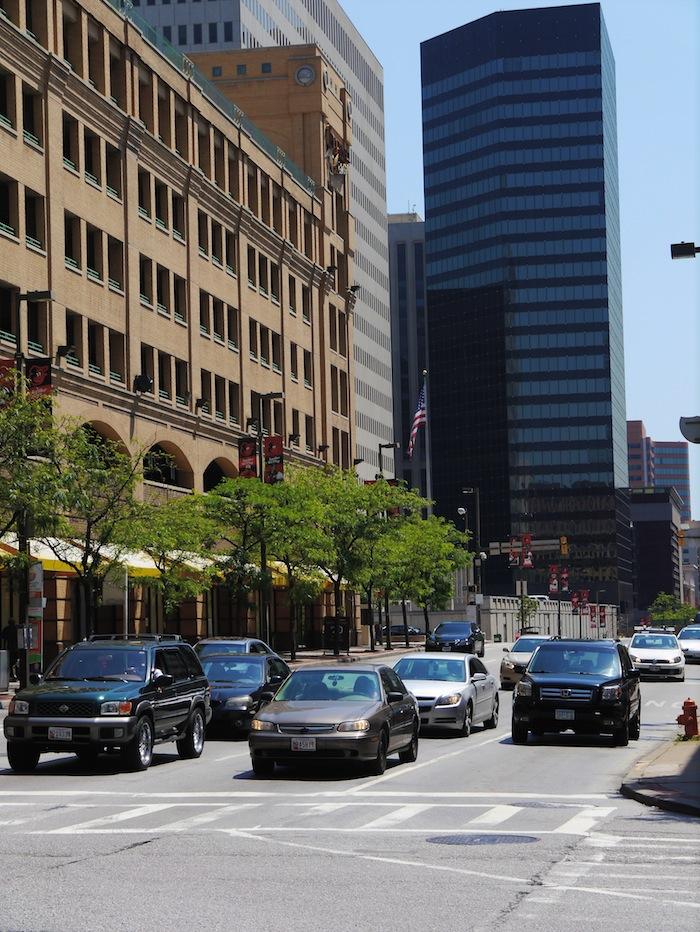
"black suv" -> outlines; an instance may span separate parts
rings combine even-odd
[[[205,728],[211,717],[209,685],[196,654],[187,643],[164,638],[97,640],[81,642],[67,649],[51,664],[44,677],[32,674],[32,685],[20,691],[11,702],[4,726],[9,764],[13,770],[26,773],[34,770],[42,752],[73,751],[81,761],[91,762],[104,749],[120,749],[126,766],[132,770],[146,770],[151,762],[154,743],[175,740],[181,758],[198,758],[203,751]]]
[[[484,656],[485,647],[484,636],[478,624],[470,621],[446,621],[438,624],[432,633],[427,636],[425,647],[426,651],[450,651],[472,653],[480,657]]]
[[[535,651],[522,678],[515,687],[512,721],[512,739],[514,744],[525,744],[530,730],[534,735],[572,730],[577,734],[599,735],[612,733],[614,744],[626,747],[630,739],[638,740],[640,732],[640,700],[639,673],[634,669],[626,647],[611,640],[558,639],[543,642]]]

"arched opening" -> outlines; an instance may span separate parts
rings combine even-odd
[[[232,478],[237,475],[237,471],[233,463],[224,458],[219,457],[208,464],[203,474],[203,487],[205,492],[212,491],[224,478]]]
[[[185,489],[194,489],[194,478],[192,469],[187,459],[180,449],[172,443],[164,441],[153,445],[144,457],[144,480]]]
[[[83,424],[83,428],[91,438],[97,441],[107,441],[109,445],[114,445],[118,452],[125,455],[129,455],[129,449],[127,444],[114,428],[110,425],[104,422],[98,421],[88,421]]]

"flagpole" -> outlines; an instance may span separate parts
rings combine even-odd
[[[433,498],[432,491],[432,464],[430,430],[431,426],[430,413],[430,400],[428,370],[424,368],[423,373],[425,392],[425,408],[426,414],[424,436],[425,443],[424,447],[425,451],[426,475],[426,496],[431,502]],[[428,511],[432,514],[432,506]]]

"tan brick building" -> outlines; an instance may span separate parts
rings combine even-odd
[[[284,392],[284,400],[263,401],[264,430],[283,435],[287,456],[306,463],[329,461],[348,467],[353,460],[352,360],[352,232],[344,157],[351,140],[341,81],[315,47],[272,49],[272,74],[242,95],[274,139],[270,139],[180,54],[134,16],[124,17],[116,0],[0,0],[0,357],[13,355],[19,347],[27,357],[51,357],[59,407],[115,439],[168,452],[174,465],[167,475],[151,474],[145,484],[153,494],[175,495],[211,488],[223,476],[237,475],[237,443],[257,414],[261,393]],[[296,80],[301,64],[317,69],[324,79],[310,88]],[[49,290],[52,301],[27,303],[19,294]],[[253,52],[247,54],[251,69],[259,65]],[[288,100],[287,113],[274,106]]]

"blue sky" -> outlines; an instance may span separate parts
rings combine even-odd
[[[671,262],[669,244],[680,240],[700,242],[700,0],[602,0],[603,12],[616,61],[627,410],[628,418],[644,420],[649,435],[660,440],[681,440],[678,417],[700,415],[700,259]],[[384,67],[388,208],[391,213],[416,209],[423,216],[420,78],[420,42],[497,10],[570,5],[574,0],[541,0],[532,3],[509,0],[339,0]],[[691,497],[693,518],[700,519],[700,445],[691,446]]]

